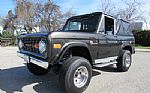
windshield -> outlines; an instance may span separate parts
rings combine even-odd
[[[81,16],[80,18],[80,16],[72,18],[68,20],[66,25],[64,26],[63,30],[66,31],[72,31],[87,32],[95,32],[97,28],[99,20],[100,15],[87,15],[89,16],[85,15],[87,16]]]

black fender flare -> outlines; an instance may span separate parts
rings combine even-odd
[[[56,64],[60,62],[60,60],[69,48],[74,47],[85,47],[88,51],[90,55],[92,62],[93,63],[94,62],[92,57],[91,54],[91,53],[87,44],[82,42],[69,42],[65,44],[64,44],[62,48],[61,48],[59,52],[54,59],[54,61]]]
[[[124,45],[122,48],[122,50],[125,49],[125,50],[129,50],[131,53],[132,54],[136,53],[135,52],[135,47],[134,49],[133,45],[126,44],[128,45]]]

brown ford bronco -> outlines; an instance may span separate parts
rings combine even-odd
[[[27,63],[27,67],[32,74],[37,75],[42,75],[47,74],[50,69],[59,74],[59,78],[61,89],[62,89],[69,93],[80,93],[86,90],[90,82],[92,75],[92,68],[97,67],[102,67],[107,66],[115,63],[118,70],[123,72],[128,71],[131,65],[132,59],[131,55],[135,53],[134,44],[135,46],[135,41],[134,37],[131,32],[129,23],[121,19],[115,19],[114,17],[104,14],[100,12],[88,14],[83,15],[75,16],[68,19],[65,25],[62,30],[58,31],[40,33],[28,34],[21,35],[18,39],[18,48],[19,46],[18,56],[24,59]]]

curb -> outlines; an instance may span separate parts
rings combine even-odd
[[[150,49],[135,49],[135,52],[150,52]]]

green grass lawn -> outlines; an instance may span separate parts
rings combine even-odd
[[[135,46],[135,48],[146,49],[150,49],[150,46],[143,46],[137,45],[139,46]]]

